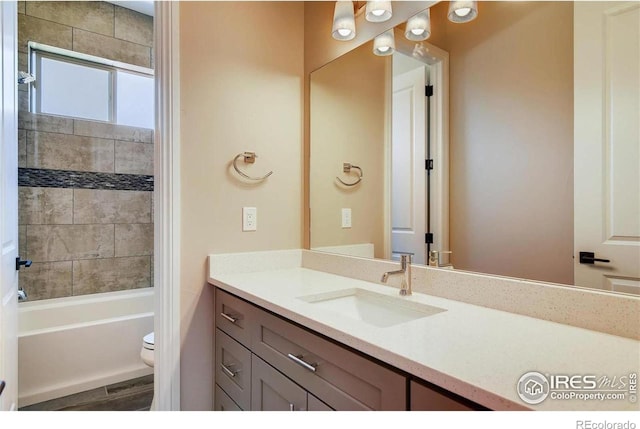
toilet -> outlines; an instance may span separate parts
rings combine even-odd
[[[143,343],[141,353],[141,357],[144,363],[150,367],[154,367],[154,332],[151,332],[143,337]]]
[[[143,362],[150,367],[154,367],[154,332],[151,332],[143,337],[143,342],[141,351],[140,355]],[[154,397],[151,404],[150,409],[151,411],[155,410],[155,397]]]

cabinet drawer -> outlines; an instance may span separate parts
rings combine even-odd
[[[264,311],[256,310],[252,315],[252,329],[251,348],[253,352],[296,382],[335,410],[406,410],[406,381],[405,377],[372,361]]]
[[[228,293],[216,288],[215,301],[215,305],[216,311],[215,316],[216,326],[235,339],[247,347],[249,347],[250,341],[250,334],[249,329],[250,319],[250,315],[254,308],[252,305]]]
[[[219,386],[215,385],[214,411],[243,411]]]
[[[307,410],[310,411],[334,411],[333,409],[323,402],[314,396],[312,394],[308,393],[307,400]]]
[[[410,383],[410,410],[415,411],[472,411],[484,408],[463,398],[459,398],[452,393],[444,394],[422,384],[416,382],[412,380]]]
[[[251,386],[251,352],[239,343],[220,330],[216,328],[216,335],[215,378],[216,382],[230,397],[235,402],[243,409],[248,410],[250,406]]]
[[[252,378],[251,411],[305,411],[307,407],[307,392],[259,358],[255,355],[252,355]]]

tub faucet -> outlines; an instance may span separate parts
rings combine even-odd
[[[399,293],[401,296],[412,295],[411,282],[411,270],[412,254],[401,254],[401,269],[387,272],[383,273],[381,280],[385,284],[390,275],[403,274],[403,277]]]

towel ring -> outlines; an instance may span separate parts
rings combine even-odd
[[[346,173],[350,173],[352,168],[353,169],[357,169],[358,171],[358,178],[355,182],[351,183],[344,182],[343,180],[336,176],[336,179],[341,183],[346,186],[347,186],[351,187],[356,185],[362,181],[363,173],[361,168],[357,166],[350,163],[343,163],[343,172]]]
[[[237,161],[241,158],[243,158],[244,162],[250,164],[255,163],[255,158],[258,156],[253,152],[244,152],[239,154],[234,158],[233,162],[233,166],[236,172],[246,179],[254,181],[263,181],[268,177],[273,174],[273,171],[268,172],[267,174],[261,177],[253,177],[248,175],[239,169],[237,165]]]

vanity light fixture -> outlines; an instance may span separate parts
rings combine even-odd
[[[431,32],[430,19],[430,8],[415,15],[408,20],[406,24],[405,31],[405,36],[408,40],[415,41],[423,41],[429,38]]]
[[[392,10],[391,1],[367,1],[366,5],[365,16],[366,20],[370,22],[383,22],[389,20],[392,16]]]
[[[393,29],[391,29],[375,37],[373,45],[373,54],[380,56],[387,56],[392,54],[395,50],[395,42]]]
[[[478,10],[477,1],[470,1],[464,0],[462,1],[451,1],[449,4],[448,18],[451,22],[458,23],[465,23],[470,21],[476,18],[478,14]]]
[[[352,40],[356,35],[356,30],[354,12],[354,6],[353,1],[338,0],[335,5],[332,32],[332,37],[337,40],[343,41]]]

